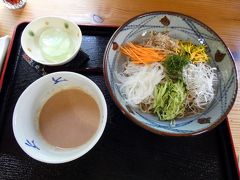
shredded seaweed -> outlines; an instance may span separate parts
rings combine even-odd
[[[180,81],[174,82],[171,80],[167,80],[165,83],[157,85],[154,90],[154,99],[153,112],[158,115],[158,116],[160,120],[172,120],[177,117],[181,117],[184,116],[185,106],[186,97],[187,95],[185,86],[183,82],[184,81]]]

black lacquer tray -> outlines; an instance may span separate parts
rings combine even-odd
[[[31,158],[21,150],[14,137],[12,129],[12,116],[15,104],[18,98],[27,86],[37,79],[41,77],[43,73],[27,63],[26,58],[21,48],[20,41],[21,34],[27,23],[23,23],[18,25],[14,34],[4,70],[4,77],[0,97],[0,179],[56,179],[117,180],[147,180],[156,179],[163,180],[167,179],[196,180],[235,180],[239,179],[239,174],[230,131],[227,119],[213,130],[203,134],[191,137],[169,137],[157,135],[147,131],[136,125],[126,118],[114,104],[105,86],[102,70],[102,64],[103,54],[108,41],[111,36],[117,27],[86,26],[80,25],[83,35],[83,41],[79,55],[70,63],[57,68],[44,67],[44,72],[48,73],[61,70],[74,71],[85,75],[94,81],[100,88],[104,94],[108,107],[108,119],[106,128],[101,138],[94,148],[82,157],[71,162],[63,164],[48,164],[39,162]]]

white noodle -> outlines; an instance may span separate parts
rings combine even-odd
[[[126,96],[126,99],[128,103],[132,106],[136,106],[141,103],[143,102],[149,105],[153,98],[153,93],[155,85],[157,85],[165,76],[165,74],[163,70],[163,66],[159,63],[154,63],[147,65],[135,64],[131,62],[128,61],[125,66],[125,70],[117,75],[118,80],[121,82],[120,86],[120,90],[122,94]]]
[[[213,100],[214,96],[214,84],[217,80],[216,68],[214,68],[205,63],[201,63],[193,64],[191,63],[189,64],[183,68],[183,78],[186,85],[186,87],[188,91],[187,104],[189,108],[195,111],[198,111],[199,109],[203,109]]]

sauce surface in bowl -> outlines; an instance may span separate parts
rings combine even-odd
[[[43,56],[44,56],[44,58],[50,62],[59,62],[67,58],[71,57],[72,54],[74,49],[73,48],[73,43],[68,33],[63,30],[59,28],[47,28],[47,29],[43,31],[40,35],[39,40],[39,46]]]
[[[67,89],[59,92],[50,97],[47,101],[43,106],[40,112],[39,119],[39,128],[40,132],[46,141],[50,144],[57,147],[64,148],[70,148],[79,146],[85,143],[94,135],[98,128],[100,123],[100,111],[98,106],[95,100],[89,95],[83,91],[79,89]]]

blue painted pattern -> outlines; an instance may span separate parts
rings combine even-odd
[[[198,40],[200,43],[205,45],[208,52],[210,52],[211,51],[206,41],[199,31],[198,30],[192,21],[190,21],[186,18],[183,18],[183,20],[192,30],[198,38]]]
[[[139,23],[137,27],[132,30],[126,37],[124,41],[127,39],[128,39],[134,35],[136,31],[142,28],[143,26],[144,28],[146,24],[151,21],[156,17],[158,16],[154,15],[156,16],[152,15],[154,16],[150,16],[144,20],[142,21],[144,22]]]
[[[30,147],[34,148],[38,150],[40,150],[40,148],[36,146],[35,142],[34,141],[33,139],[30,143],[30,141],[26,139],[25,145],[29,146]]]
[[[52,82],[53,80],[54,84],[57,84],[64,81],[68,81],[67,80],[61,77],[56,78],[52,77]]]
[[[161,124],[155,124],[151,123],[147,122],[149,123],[144,123],[147,125],[153,127],[157,129],[158,128],[160,128],[170,131],[177,133],[184,133],[184,134],[188,133],[192,133],[195,131],[188,130],[184,130],[172,128],[171,126],[168,127],[160,125]]]
[[[174,26],[170,26],[170,27],[167,28],[170,29],[171,29],[182,32],[188,35],[191,35],[191,37],[197,38],[196,34],[192,29],[183,27]],[[202,37],[209,40],[215,41],[219,41],[219,39],[213,36],[207,35],[209,34],[201,33]],[[165,29],[165,27],[164,26],[156,25],[145,25],[142,28],[144,27],[146,29],[144,30],[157,28],[161,29]],[[133,29],[137,28],[137,25],[129,25],[122,29],[122,31],[129,30],[129,29]],[[137,32],[133,32],[135,33],[133,35],[137,34]],[[140,29],[143,30],[145,29]]]
[[[196,118],[192,120],[176,124],[174,127],[170,125],[170,121],[169,120],[169,125],[163,125],[159,123],[161,122],[157,122],[151,119],[149,119],[143,116],[142,114],[135,111],[134,112],[136,113],[145,120],[148,122],[144,124],[150,125],[155,128],[160,128],[170,131],[174,132],[189,133],[193,132],[194,131],[187,130],[183,130],[177,129],[177,128],[185,126],[190,124],[196,120]]]

